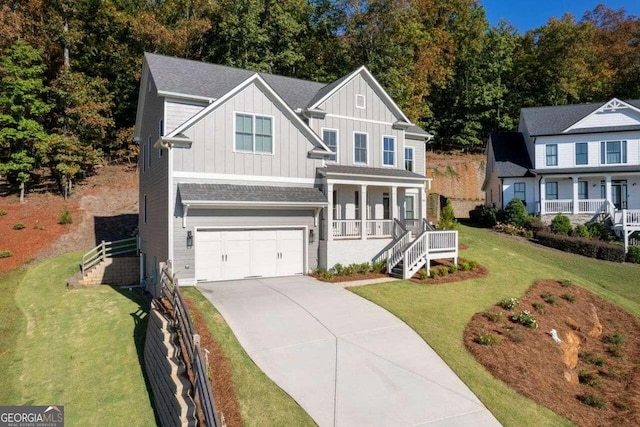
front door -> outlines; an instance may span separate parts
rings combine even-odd
[[[383,219],[385,220],[389,220],[391,219],[390,210],[390,201],[389,194],[384,192],[383,197]]]
[[[617,209],[627,209],[627,185],[626,181],[613,181],[612,184],[612,201],[616,208]]]

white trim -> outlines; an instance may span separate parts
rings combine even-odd
[[[630,109],[636,113],[640,113],[640,109],[637,108],[627,103],[616,98],[613,98],[606,103],[605,103],[594,111],[567,128],[561,133],[565,133],[577,128],[580,128],[583,123],[596,114],[601,113],[607,111],[614,111],[622,109]]]
[[[326,202],[289,202],[267,201],[199,201],[183,200],[182,205],[188,205],[190,209],[205,208],[239,207],[281,207],[294,208],[298,207],[302,208],[309,207],[326,207],[328,203]]]
[[[310,109],[314,109],[327,100],[340,90],[355,78],[356,75],[362,74],[364,79],[372,86],[374,90],[387,106],[391,106],[392,113],[395,113],[396,116],[400,116],[406,122],[411,123],[411,122],[386,91],[385,91],[377,80],[365,66],[362,66],[353,72],[339,84],[312,105],[307,108]]]
[[[397,137],[392,135],[387,135],[383,134],[381,137],[381,163],[383,167],[391,168],[395,168],[397,163]],[[393,164],[386,164],[384,161],[384,153],[385,155],[384,142],[385,138],[389,138],[393,140]]]
[[[271,115],[252,113],[233,110],[233,152],[243,154],[270,155],[275,155],[275,117]],[[252,145],[253,151],[237,150],[236,147],[236,129],[237,115],[252,116]],[[256,117],[266,118],[270,118],[271,122],[271,129],[272,147],[271,152],[263,152],[255,150],[256,136]]]
[[[174,260],[174,250],[173,243],[174,245],[173,224],[174,210],[175,204],[173,188],[173,150],[168,150],[167,159],[168,166],[167,181],[168,188],[167,193],[168,207],[167,205],[168,236],[168,259]]]
[[[339,138],[339,133],[340,135],[339,129],[325,127],[321,127],[321,136],[323,140],[324,138],[324,131],[331,131],[335,132],[336,136],[336,149],[335,153],[336,159],[334,160],[330,160],[327,158],[323,159],[328,163],[339,163],[340,158],[339,157],[339,149],[340,145]],[[329,147],[328,144],[327,147]]]
[[[146,59],[143,60],[142,72],[139,91],[138,101],[134,131],[134,142],[136,138],[140,139],[142,131],[142,118],[144,114],[144,107],[146,103],[147,88],[150,83],[149,77],[149,73],[150,73]]]
[[[174,136],[183,132],[201,120],[220,106],[253,83],[265,93],[273,98],[270,100],[279,106],[284,114],[289,116],[289,120],[307,137],[311,144],[324,150],[329,151],[321,139],[288,105],[256,72],[240,84],[213,102],[172,131],[169,136]]]
[[[248,226],[245,225],[241,226],[206,226],[194,227],[194,242],[197,242],[196,236],[199,231],[223,231],[227,230],[232,231],[240,231],[244,230],[248,231],[253,230],[299,230],[303,232],[302,240],[303,244],[302,252],[303,258],[303,275],[307,275],[309,272],[308,253],[309,251],[308,244],[309,226],[305,225],[301,226],[298,225],[294,226],[282,225],[284,226]],[[192,280],[197,284],[197,269],[195,253],[195,248],[194,250],[194,263],[193,261],[194,269],[194,276]],[[183,279],[181,279],[179,283],[183,284]],[[272,276],[276,278],[281,276]],[[243,279],[235,279],[239,281]]]
[[[172,98],[179,100],[186,100],[203,101],[209,103],[216,101],[216,98],[207,97],[205,96],[187,94],[176,92],[158,90],[158,95],[163,97]]]
[[[364,122],[375,124],[387,125],[388,126],[393,126],[393,123],[391,122],[382,121],[363,118],[354,117],[328,113],[327,112],[326,117],[350,120]]]
[[[406,169],[406,151],[407,149],[412,151],[412,154],[413,170],[410,171],[415,173],[416,162],[415,155],[415,147],[405,145],[404,147],[403,156],[403,167],[404,171],[409,169]]]
[[[219,181],[253,181],[263,184],[271,182],[276,183],[315,184],[319,182],[317,178],[287,177],[248,175],[220,174],[221,173],[204,173],[188,171],[177,171],[173,173],[173,178],[180,178]]]
[[[352,134],[353,157],[353,164],[356,165],[368,165],[369,163],[369,133],[360,131],[353,131]],[[366,137],[366,161],[364,162],[357,162],[356,160],[355,149],[356,151],[355,142],[355,138],[356,134],[365,135]]]
[[[404,181],[360,181],[356,180],[327,178],[326,183],[334,185],[346,185],[355,186],[363,184],[370,186],[387,187],[391,185],[395,185],[400,188],[416,188],[421,190],[425,190],[425,182],[427,181],[426,177],[421,183],[415,183]]]
[[[366,96],[361,94],[356,94],[355,97],[355,107],[358,109],[366,109]],[[361,100],[362,102],[360,103],[359,101]]]

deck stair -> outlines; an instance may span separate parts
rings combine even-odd
[[[102,284],[134,286],[139,284],[139,271],[138,238],[134,237],[132,238],[109,242],[103,241],[94,248],[86,253],[83,257],[79,272],[69,280],[68,286],[72,287],[81,286],[79,287],[94,286]]]

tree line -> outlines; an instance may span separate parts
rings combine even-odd
[[[21,193],[43,175],[51,176],[64,194],[100,161],[133,161],[139,149],[132,139],[143,51],[177,56],[328,83],[365,64],[412,120],[435,135],[433,147],[442,150],[482,151],[489,131],[516,130],[520,107],[603,101],[615,96],[623,99],[640,98],[640,19],[621,10],[611,10],[602,4],[578,18],[568,14],[522,35],[506,21],[490,27],[482,5],[476,0],[38,0],[6,0],[0,7],[0,126],[0,174]]]

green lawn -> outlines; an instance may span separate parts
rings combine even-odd
[[[486,278],[435,286],[418,285],[411,282],[399,282],[350,288],[353,292],[370,300],[394,313],[420,334],[478,396],[504,426],[520,426],[525,425],[547,426],[570,425],[568,421],[516,393],[500,381],[493,378],[468,352],[463,343],[463,330],[474,313],[485,310],[503,298],[522,296],[534,281],[541,278],[568,279],[623,307],[640,318],[640,287],[638,281],[640,266],[599,261],[542,247],[487,230],[461,226],[459,240],[470,248],[460,253],[462,257],[475,260],[489,269],[489,274]]]
[[[152,426],[156,423],[139,358],[146,330],[146,309],[136,293],[115,290],[110,287],[66,290],[66,279],[77,271],[80,254],[69,254],[28,267],[28,271],[17,271],[0,276],[0,288],[3,294],[0,303],[2,325],[0,341],[0,370],[3,385],[0,389],[0,405],[65,405],[65,419],[68,425]]]
[[[294,400],[267,377],[248,356],[223,318],[208,300],[196,288],[182,288],[183,295],[193,302],[203,316],[211,333],[219,343],[230,363],[232,374],[232,379],[235,386],[242,418],[245,426],[314,426],[314,422],[309,416]]]

